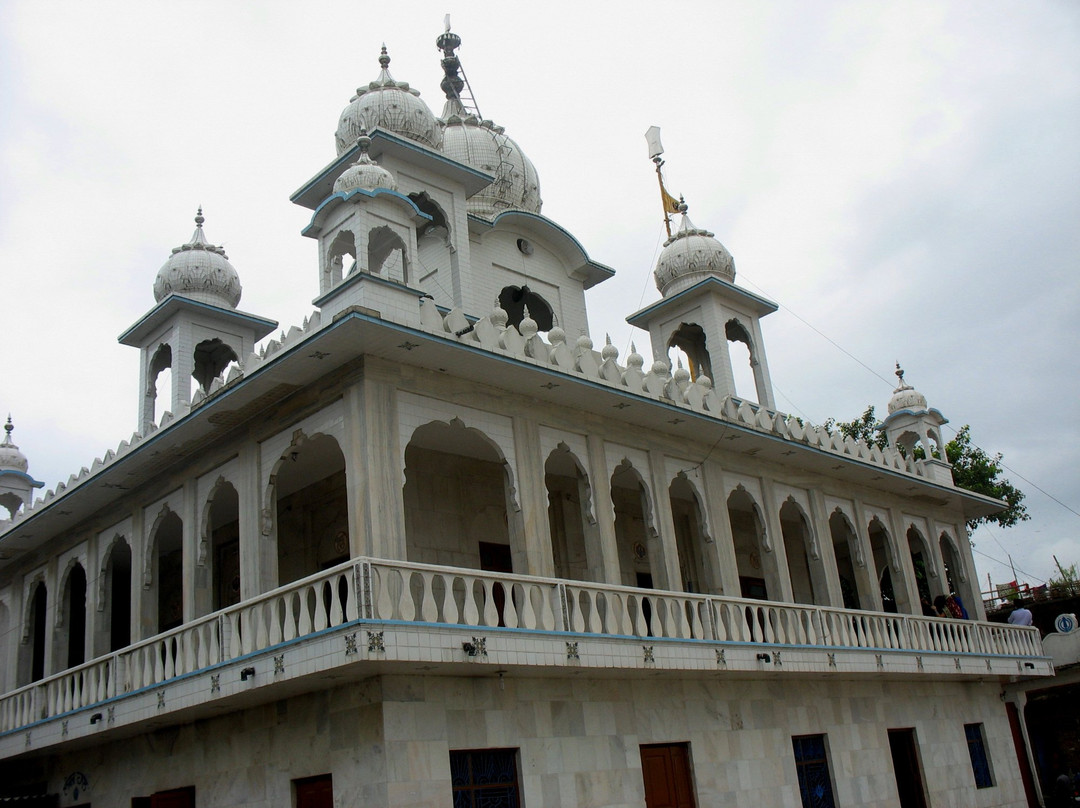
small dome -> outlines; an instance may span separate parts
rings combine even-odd
[[[688,288],[706,277],[715,276],[732,283],[736,275],[733,258],[726,248],[709,231],[696,228],[686,214],[687,206],[683,202],[679,207],[682,214],[681,226],[666,242],[657,262],[654,274],[657,287],[664,297]]]
[[[904,372],[897,362],[896,369],[896,374],[900,382],[899,386],[895,390],[888,403],[888,411],[890,415],[902,410],[911,410],[917,412],[925,412],[928,408],[927,398],[904,381]]]
[[[398,186],[392,172],[376,164],[368,154],[368,149],[371,143],[371,138],[363,131],[357,142],[361,148],[361,153],[356,162],[352,164],[335,180],[333,188],[335,193],[342,193],[357,189],[370,190],[381,188],[396,190]]]
[[[0,470],[18,471],[24,473],[28,472],[28,459],[19,451],[19,447],[12,442],[11,435],[14,428],[9,414],[5,428],[6,434],[3,443],[0,443]]]
[[[441,143],[441,131],[434,115],[425,103],[419,97],[419,92],[411,88],[407,82],[397,82],[388,71],[390,60],[384,44],[379,60],[381,67],[380,76],[365,87],[358,88],[356,94],[341,114],[335,136],[338,156],[342,155],[352,147],[362,132],[378,127],[439,150]]]
[[[457,100],[448,102],[444,112],[443,153],[449,158],[495,177],[494,181],[467,200],[468,212],[489,220],[505,210],[519,210],[538,214],[542,206],[538,174],[534,166],[516,142],[506,135],[504,128],[466,113]]]
[[[189,242],[173,249],[172,254],[158,272],[154,285],[155,300],[159,302],[173,292],[197,301],[220,307],[234,309],[240,301],[242,289],[237,272],[230,263],[222,247],[210,244],[206,239],[202,229],[204,218],[200,207],[195,218],[196,229]]]

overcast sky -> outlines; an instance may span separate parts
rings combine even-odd
[[[981,583],[1010,581],[1009,552],[1022,579],[1038,582],[1053,574],[1053,553],[1065,564],[1080,560],[1080,404],[1080,272],[1080,4],[1073,2],[849,2],[509,3],[215,2],[4,2],[0,3],[0,266],[4,329],[0,410],[11,413],[32,474],[51,487],[130,435],[137,423],[138,353],[115,338],[153,306],[153,278],[172,248],[188,240],[196,207],[203,204],[208,239],[224,245],[245,286],[241,309],[293,326],[310,313],[317,292],[316,243],[299,235],[309,213],[287,201],[291,193],[333,158],[337,117],[358,86],[377,77],[379,47],[388,44],[394,78],[410,82],[438,115],[442,105],[437,37],[447,10],[463,43],[459,52],[482,114],[502,124],[538,166],[545,214],[577,235],[593,259],[613,267],[618,275],[588,293],[594,341],[610,332],[624,359],[628,342],[649,345],[622,317],[659,297],[650,275],[664,234],[654,176],[643,134],[653,124],[662,127],[669,190],[685,196],[695,225],[713,230],[735,257],[738,283],[781,304],[762,324],[779,408],[816,422],[857,417],[870,402],[883,414],[899,359],[916,389],[989,452],[1004,452],[1008,477],[1027,492],[1031,521],[1010,530],[980,528],[974,536]]]

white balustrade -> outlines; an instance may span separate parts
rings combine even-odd
[[[155,685],[322,631],[363,619],[379,621],[614,636],[931,653],[1041,657],[1037,630],[1008,625],[671,592],[393,561],[359,559],[300,580],[0,697],[0,733]]]

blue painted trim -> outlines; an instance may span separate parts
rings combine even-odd
[[[565,228],[552,220],[542,215],[520,210],[508,210],[499,213],[493,220],[488,220],[473,214],[469,214],[468,218],[473,221],[481,223],[493,228],[505,217],[521,217],[534,220],[552,228],[569,240],[581,254],[586,264],[610,276],[614,276],[616,270],[592,260],[578,239]]]
[[[224,314],[233,319],[238,319],[259,327],[266,327],[268,332],[277,327],[279,322],[232,309],[228,309],[192,299],[176,293],[172,293],[164,299],[117,338],[122,343],[131,334],[137,330],[166,307],[179,302],[185,305],[203,309],[216,314]]]
[[[0,469],[0,477],[9,476],[15,477],[29,483],[33,488],[40,488],[44,486],[44,483],[36,480],[27,473],[15,470]]]
[[[635,312],[625,318],[628,323],[637,326],[640,321],[646,318],[660,308],[673,303],[693,292],[701,290],[708,284],[718,284],[726,291],[732,291],[741,296],[748,298],[769,309],[770,313],[778,310],[778,305],[769,300],[716,277],[708,277],[669,298],[664,298],[657,302]]]
[[[433,217],[421,211],[412,199],[396,191],[380,187],[371,191],[359,188],[344,192],[337,192],[332,194],[320,203],[313,213],[309,224],[301,231],[301,235],[307,235],[315,226],[315,221],[323,210],[337,199],[344,202],[357,195],[362,195],[372,199],[381,196],[388,195],[397,200],[403,202],[412,209],[414,215],[433,222]]]

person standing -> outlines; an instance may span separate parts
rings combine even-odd
[[[1033,616],[1031,611],[1024,606],[1021,600],[1018,599],[1013,602],[1014,608],[1007,620],[1009,624],[1024,626],[1031,626],[1033,623]]]

